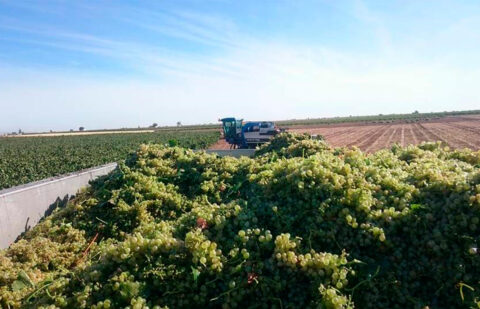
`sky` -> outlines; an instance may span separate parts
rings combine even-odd
[[[249,0],[235,1],[223,0],[201,1],[194,0],[134,1],[42,1],[0,0],[0,133],[21,129],[26,132],[77,129],[81,126],[91,129],[147,126],[155,122],[160,125],[216,123],[218,118],[231,116],[251,120],[274,120],[340,116],[480,109],[480,30],[480,0],[377,0]]]

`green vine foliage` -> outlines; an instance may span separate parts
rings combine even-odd
[[[220,134],[216,131],[161,131],[153,133],[103,134],[95,135],[46,137],[24,137],[0,138],[0,189],[27,183],[34,181],[107,163],[123,160],[131,153],[135,152],[141,143],[171,144],[194,149],[203,149],[217,141]]]

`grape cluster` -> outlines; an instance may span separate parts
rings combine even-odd
[[[225,259],[222,254],[222,250],[217,248],[217,244],[207,239],[200,229],[197,229],[188,233],[185,238],[185,247],[191,252],[192,256],[192,261],[194,265],[200,264],[206,267],[208,266],[211,270],[217,272],[221,272],[223,267],[222,260],[226,260]]]
[[[158,145],[144,145],[112,174],[95,182],[64,208],[57,210],[6,250],[0,252],[0,306],[6,308],[29,307],[58,308],[187,308],[195,307],[228,308],[249,307],[274,308],[477,308],[480,304],[480,153],[469,150],[450,150],[438,142],[406,147],[397,146],[369,155],[354,148],[331,148],[321,140],[313,140],[305,135],[280,134],[268,145],[261,148],[254,158],[224,158],[176,147],[168,148]]]

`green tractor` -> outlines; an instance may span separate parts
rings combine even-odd
[[[243,123],[243,119],[236,119],[232,117],[220,119],[223,124],[223,132],[225,139],[231,146],[231,148],[254,148],[258,145],[268,142],[271,138],[280,132],[281,130],[277,128],[273,122],[264,121],[256,122],[249,122]]]

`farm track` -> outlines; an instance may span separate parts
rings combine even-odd
[[[229,144],[223,139],[219,139],[216,143],[210,146],[209,149],[222,150],[229,150],[230,148],[230,144]]]

